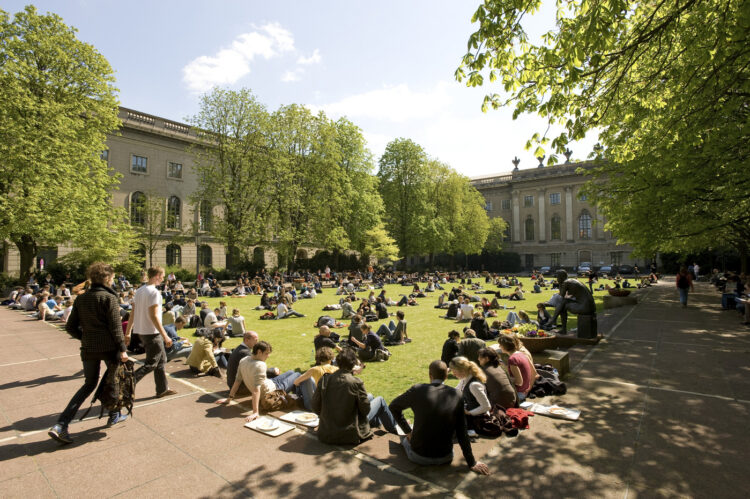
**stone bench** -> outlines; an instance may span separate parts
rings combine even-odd
[[[617,308],[625,306],[637,305],[638,301],[637,296],[631,294],[631,295],[622,297],[607,295],[603,296],[603,301],[604,309],[608,309]]]
[[[540,352],[531,354],[535,363],[544,365],[545,364],[551,365],[558,370],[560,378],[570,372],[570,365],[569,356],[566,351],[558,350],[544,350]]]

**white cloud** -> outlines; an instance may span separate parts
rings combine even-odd
[[[281,78],[282,83],[283,82],[292,82],[297,81],[299,80],[302,73],[302,70],[289,70],[284,73]]]
[[[213,56],[199,56],[187,64],[183,69],[183,80],[192,92],[204,92],[217,85],[233,84],[250,72],[250,63],[257,57],[268,59],[294,50],[294,39],[292,33],[287,30],[277,23],[269,23],[251,32],[239,35],[229,46],[220,50]]]
[[[297,61],[298,64],[303,65],[308,65],[320,63],[321,59],[320,51],[317,49],[315,49],[310,57],[300,56]]]
[[[336,102],[320,106],[329,114],[354,118],[368,118],[401,123],[409,120],[433,117],[439,115],[443,109],[451,104],[452,99],[448,92],[449,84],[445,82],[439,82],[434,88],[421,92],[411,90],[407,84],[401,84],[350,96]]]

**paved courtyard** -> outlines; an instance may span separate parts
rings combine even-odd
[[[83,379],[77,342],[58,329],[4,308],[0,311],[0,487],[1,497],[233,497],[454,496],[461,497],[747,497],[750,433],[747,429],[750,404],[750,329],[741,325],[737,313],[720,311],[719,296],[708,284],[699,283],[687,310],[680,308],[672,280],[646,290],[637,306],[610,310],[598,321],[605,338],[596,346],[570,348],[572,372],[567,378],[568,394],[540,400],[583,410],[580,421],[570,422],[536,416],[517,438],[476,441],[475,454],[489,465],[493,475],[484,478],[467,471],[458,447],[453,464],[424,469],[408,463],[395,437],[380,432],[373,440],[349,449],[320,444],[311,432],[299,429],[274,439],[243,427],[242,414],[248,407],[246,398],[226,408],[213,403],[227,392],[222,382],[214,378],[190,377],[180,359],[169,364],[170,384],[179,394],[162,400],[154,397],[153,375],[140,382],[134,416],[121,428],[106,430],[97,405],[86,420],[71,425],[72,445],[60,446],[45,434]]]

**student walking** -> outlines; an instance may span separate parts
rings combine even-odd
[[[88,290],[75,299],[65,330],[72,336],[81,341],[81,357],[85,380],[84,384],[75,394],[59,417],[57,423],[49,430],[48,435],[59,442],[65,444],[73,443],[68,431],[68,426],[85,400],[98,386],[101,364],[103,360],[108,368],[114,369],[118,361],[126,362],[128,358],[120,317],[120,309],[116,292],[112,289],[114,277],[114,271],[111,265],[96,261],[87,269],[87,276],[91,284]],[[109,412],[108,427],[124,422],[128,416],[117,411]]]
[[[691,275],[685,266],[682,266],[676,278],[676,286],[678,290],[680,303],[682,304],[683,308],[687,308],[688,296],[688,290],[694,291],[693,279]]]

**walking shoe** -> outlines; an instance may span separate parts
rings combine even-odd
[[[69,444],[73,442],[69,435],[67,427],[60,424],[56,424],[48,431],[48,435],[60,443],[65,444]]]
[[[162,398],[168,396],[175,395],[178,393],[177,392],[169,388],[163,392],[156,395],[157,398]]]
[[[122,414],[118,412],[116,413],[112,413],[109,417],[107,423],[107,427],[110,428],[114,426],[127,420],[128,419],[128,415],[122,415]]]
[[[478,435],[476,431],[472,429],[468,429],[470,430],[467,430],[467,435],[471,438],[476,438]]]

